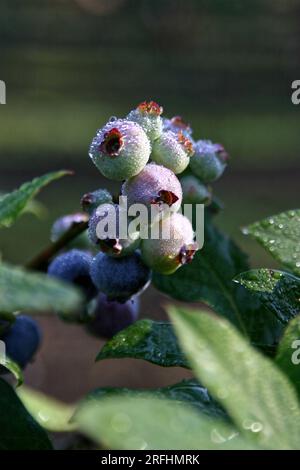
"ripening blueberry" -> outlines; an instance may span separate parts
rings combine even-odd
[[[143,239],[141,243],[141,250],[142,258],[145,264],[156,272],[164,274],[171,274],[184,264],[191,262],[197,249],[197,245],[194,241],[194,234],[192,226],[188,218],[179,213],[173,213],[170,217],[165,218],[153,225],[153,233],[157,233],[156,239],[152,234],[152,238]]]
[[[102,174],[106,177],[113,180],[120,181],[136,175],[144,168],[149,159],[151,151],[151,147],[150,142],[146,134],[140,125],[134,122],[123,119],[110,121],[102,128],[98,131],[96,136],[93,140],[90,149],[89,154],[92,160]]]
[[[81,205],[82,209],[90,215],[92,215],[95,210],[101,205],[107,203],[111,203],[113,200],[112,195],[105,189],[100,189],[92,192],[87,193],[82,196],[81,201]]]
[[[51,238],[50,236],[52,242],[56,242],[60,237],[74,225],[86,222],[88,221],[88,216],[84,213],[76,213],[72,214],[69,214],[61,217],[56,220],[53,225],[51,229]],[[86,231],[85,231],[69,243],[67,247],[74,248],[88,248],[89,244]]]
[[[169,131],[161,133],[163,134],[153,143],[151,157],[153,161],[164,166],[172,171],[176,174],[182,173],[186,168],[190,161],[190,157],[194,155],[193,143],[186,137],[185,137],[181,131],[176,133]]]
[[[180,180],[183,192],[183,200],[184,204],[208,204],[211,202],[212,196],[211,188],[203,183],[196,177],[192,175],[184,175]]]
[[[198,177],[205,183],[209,183],[214,181],[218,179],[223,173],[227,165],[228,155],[223,146],[219,144],[214,144],[210,141],[199,141],[194,145],[195,153],[193,157],[190,162],[190,167],[193,173]]]
[[[151,275],[150,269],[144,265],[138,252],[136,252],[129,256],[120,258],[116,258],[109,256],[104,253],[99,253],[94,259],[91,266],[91,276],[94,283],[101,293],[105,294],[109,300],[116,300],[121,302],[125,302],[134,295],[140,292],[146,288],[150,281]]]
[[[110,339],[120,331],[128,327],[137,320],[139,312],[139,297],[134,297],[123,303],[108,300],[104,294],[99,294],[97,298],[92,301],[89,306],[89,310],[90,320],[87,325],[88,331],[98,337]]]
[[[40,329],[35,320],[26,315],[18,315],[15,321],[7,332],[3,335],[2,340],[5,344],[6,348],[6,355],[11,359],[17,363],[23,368],[29,363],[37,351],[41,341],[41,334]]]
[[[48,275],[55,277],[69,283],[74,284],[82,289],[87,299],[91,299],[95,294],[96,291],[90,276],[90,269],[92,261],[92,256],[90,253],[76,249],[72,249],[56,257],[50,264],[48,268]]]
[[[144,101],[138,105],[138,107],[130,112],[127,117],[128,121],[133,121],[139,124],[143,128],[149,139],[152,142],[159,138],[162,132],[163,124],[161,116],[163,109],[160,105],[153,101]]]
[[[128,207],[137,203],[142,204],[149,208],[153,204],[166,204],[175,211],[179,209],[182,201],[182,189],[179,181],[175,174],[172,171],[165,167],[154,163],[151,163],[146,165],[144,169],[136,176],[125,181],[122,187],[122,195],[127,197]]]
[[[108,203],[98,207],[91,217],[89,221],[88,235],[90,240],[93,244],[98,245],[101,250],[109,255],[118,257],[125,256],[134,252],[138,247],[140,241],[138,232],[133,238],[127,233],[128,224],[127,213],[126,209],[116,204]]]
[[[174,116],[174,117],[170,119],[164,118],[163,121],[163,131],[170,131],[174,133],[182,132],[184,136],[191,140],[193,143],[192,134],[192,129],[189,124],[184,121],[181,116]]]

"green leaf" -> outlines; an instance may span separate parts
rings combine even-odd
[[[300,316],[298,316],[290,322],[285,331],[282,339],[279,345],[276,359],[276,363],[289,378],[294,385],[298,393],[299,398],[300,396]]]
[[[30,272],[18,267],[13,267],[3,262],[0,266],[0,310],[7,312],[12,312],[22,310],[27,310],[33,312],[40,312],[52,310],[57,310],[67,313],[73,313],[78,312],[82,304],[83,299],[78,289],[68,284],[49,277],[43,274]]]
[[[52,448],[46,432],[41,428],[27,411],[11,386],[0,378],[0,450],[48,450]]]
[[[251,236],[259,242],[272,256],[295,274],[300,276],[300,209],[284,212],[255,223],[243,229],[243,233]]]
[[[254,445],[247,442],[243,437],[239,436],[235,429],[218,420],[211,420],[185,405],[171,401],[155,398],[150,393],[146,393],[142,396],[128,397],[113,396],[103,399],[97,403],[91,402],[83,406],[74,417],[81,431],[96,442],[102,444],[105,448],[123,450],[178,450],[227,449],[254,449]]]
[[[178,346],[177,340],[172,327],[169,322],[155,322],[151,320],[144,319],[134,323],[134,324],[123,330],[106,343],[98,355],[96,360],[119,358],[132,358],[145,360],[157,365],[168,367],[174,366],[183,367],[189,367],[182,352]]]
[[[14,376],[17,382],[17,386],[23,385],[22,384],[24,380],[22,371],[19,365],[8,357],[5,354],[3,358],[0,354],[0,363],[1,367],[3,367]]]
[[[197,253],[192,263],[182,267],[172,275],[167,276],[154,274],[153,283],[161,291],[179,300],[189,302],[203,302],[209,306],[215,311],[228,319],[244,333],[250,337],[253,342],[271,345],[277,341],[282,331],[282,326],[276,317],[261,305],[261,303],[242,287],[232,281],[239,273],[249,270],[247,257],[230,238],[218,231],[206,217],[205,230],[205,240],[203,249]]]
[[[68,432],[76,430],[76,426],[75,423],[70,423],[70,420],[73,415],[75,410],[75,406],[66,404],[35,390],[28,387],[22,386],[17,392],[18,395],[28,412],[32,415],[39,424],[41,426],[52,432]]]
[[[183,404],[187,403],[211,418],[219,418],[229,421],[228,417],[224,410],[209,394],[206,388],[202,387],[195,379],[185,379],[179,383],[169,386],[151,390],[151,397],[164,398],[177,401]],[[87,395],[79,406],[79,408],[89,402],[99,403],[101,407],[101,400],[106,397],[116,396],[116,395],[122,398],[127,396],[132,397],[143,397],[145,393],[149,393],[149,390],[135,390],[124,388],[104,387],[106,388],[98,388]]]
[[[235,278],[235,281],[241,284],[259,298],[262,303],[270,312],[274,313],[279,320],[284,324],[288,323],[293,318],[300,313],[300,279],[287,273],[280,271],[268,269],[254,269],[241,274]]]
[[[198,379],[224,407],[241,432],[247,437],[252,439],[260,446],[264,448],[283,449],[300,449],[300,412],[299,405],[295,391],[285,375],[276,367],[272,361],[266,358],[253,349],[237,331],[225,319],[217,319],[208,313],[191,311],[183,308],[169,307],[168,311],[173,321],[180,343],[190,362]]]
[[[34,179],[30,182],[25,183],[18,189],[10,193],[0,196],[0,227],[9,227],[18,217],[24,210],[29,202],[33,199],[40,190],[51,182],[71,173],[68,171],[56,171],[58,172],[53,172]]]

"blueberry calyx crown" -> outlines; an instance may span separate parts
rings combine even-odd
[[[118,156],[124,144],[122,135],[118,128],[113,128],[104,134],[104,138],[102,142],[101,142],[99,146],[99,150],[105,154],[106,154],[111,157],[115,157]]]
[[[142,113],[147,114],[160,116],[163,112],[163,107],[162,107],[158,104],[156,102],[152,101],[146,102],[148,101],[144,101],[138,105],[137,109]]]
[[[160,190],[158,193],[157,197],[154,198],[151,203],[154,204],[166,204],[170,207],[179,200],[178,196],[174,193],[172,191],[164,190]]]
[[[179,131],[178,134],[178,140],[186,152],[189,157],[193,156],[195,152],[192,141],[184,135],[182,131]]]
[[[191,130],[191,128],[189,124],[185,122],[181,116],[173,116],[170,121],[172,125],[173,125],[179,129],[182,129],[190,132]]]
[[[123,249],[119,239],[118,238],[112,239],[106,238],[108,239],[98,239],[97,243],[100,247],[103,252],[106,253],[112,253],[118,255],[120,255]]]
[[[198,246],[197,243],[191,243],[193,244],[183,245],[178,255],[177,259],[179,264],[182,265],[191,263],[197,250],[198,250]]]

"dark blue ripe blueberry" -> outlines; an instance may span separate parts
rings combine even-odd
[[[114,258],[100,252],[94,259],[91,266],[91,277],[96,287],[111,300],[117,300],[121,302],[125,302],[133,296],[145,289],[149,282],[151,277],[151,272],[149,268],[144,265],[138,252],[133,253],[135,254],[122,258]]]
[[[90,270],[92,259],[92,255],[87,252],[75,249],[73,249],[56,257],[50,264],[48,268],[48,275],[55,277],[67,282],[75,284],[83,290],[87,298],[90,299],[95,295],[96,291],[90,276]]]
[[[8,331],[2,336],[1,340],[4,341],[6,348],[6,355],[11,359],[17,363],[23,368],[29,363],[37,351],[41,341],[41,333],[38,325],[35,320],[25,315],[18,315],[15,321]]]
[[[91,304],[91,321],[87,324],[88,331],[97,336],[109,339],[122,330],[129,326],[137,320],[139,311],[139,298],[133,298],[124,303],[121,303],[117,301],[109,301],[104,294],[99,294],[97,298]]]

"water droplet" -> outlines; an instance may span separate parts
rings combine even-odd
[[[115,116],[111,116],[109,120],[109,122],[113,122],[117,121],[117,117]]]
[[[250,428],[252,432],[256,433],[262,431],[263,427],[262,423],[258,422],[254,422],[252,423]]]

